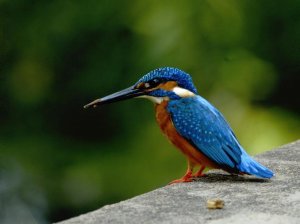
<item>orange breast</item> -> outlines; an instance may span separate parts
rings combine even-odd
[[[157,104],[155,108],[156,112],[156,119],[162,131],[168,138],[182,153],[186,155],[191,162],[202,165],[214,168],[218,168],[218,167],[215,163],[210,160],[202,153],[193,146],[183,137],[177,132],[173,124],[170,116],[166,108],[168,103],[169,102],[165,101],[160,104]]]

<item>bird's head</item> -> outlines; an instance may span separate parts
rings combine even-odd
[[[165,67],[156,69],[150,72],[145,75],[132,86],[120,91],[99,99],[97,99],[83,107],[87,108],[92,106],[94,107],[101,104],[110,103],[127,99],[139,97],[143,98],[147,98],[154,102],[159,104],[165,100],[171,100],[194,96],[197,92],[192,80],[191,76],[179,69],[170,67]]]

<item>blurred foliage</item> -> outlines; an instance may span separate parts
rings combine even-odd
[[[61,220],[99,207],[106,204],[119,201],[164,185],[183,174],[186,168],[185,159],[164,139],[155,123],[151,104],[142,100],[133,100],[86,111],[81,107],[93,99],[129,86],[145,73],[157,67],[166,66],[179,67],[192,75],[200,94],[207,98],[225,114],[240,140],[250,154],[258,153],[299,138],[300,130],[299,74],[300,70],[300,2],[295,0],[280,1],[236,0],[210,0],[170,1],[146,0],[116,1],[100,0],[75,1],[65,0],[43,1],[1,0],[0,5],[0,133],[0,223],[44,223]]]

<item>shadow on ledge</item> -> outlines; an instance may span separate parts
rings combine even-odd
[[[199,178],[195,178],[194,182],[204,182],[208,183],[223,182],[251,182],[264,183],[272,181],[269,179],[258,178],[258,177],[247,175],[236,175],[232,174],[214,173],[208,173],[204,176]]]

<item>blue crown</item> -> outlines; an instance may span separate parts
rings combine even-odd
[[[183,71],[177,68],[169,67],[162,67],[164,68],[159,68],[152,71],[151,71],[142,77],[137,83],[146,82],[156,78],[164,79],[168,81],[176,81],[180,87],[184,88],[196,94],[197,94],[197,90],[193,83],[191,76]]]

